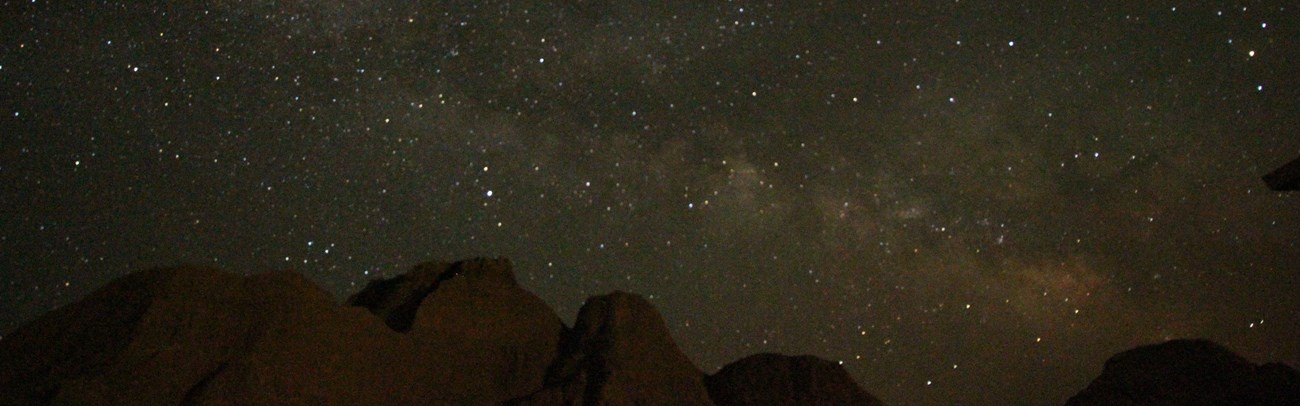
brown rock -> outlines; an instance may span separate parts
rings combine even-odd
[[[23,327],[0,342],[0,404],[337,404],[360,405],[417,404],[491,404],[540,390],[545,370],[555,357],[563,324],[543,302],[516,286],[507,260],[474,260],[445,266],[432,287],[390,290],[375,303],[395,303],[399,306],[375,306],[389,324],[407,310],[399,304],[415,301],[406,335],[388,327],[364,308],[337,305],[331,297],[297,273],[278,272],[242,277],[206,268],[161,269],[134,274],[115,281],[84,300],[55,311]],[[429,265],[400,280],[420,282]]]
[[[1300,372],[1281,364],[1256,365],[1212,342],[1203,340],[1174,340],[1165,343],[1140,347],[1116,355],[1107,361],[1101,374],[1085,389],[1067,401],[1068,406],[1105,405],[1300,405]]]
[[[389,279],[372,280],[359,292],[348,298],[347,304],[351,306],[363,307],[380,318],[392,329],[399,332],[408,332],[423,299],[435,290],[442,281],[443,275],[454,278],[455,274],[446,272],[452,267],[452,263],[430,262],[416,266],[406,273]]]
[[[475,259],[452,264],[430,263],[420,265],[408,273],[393,279],[373,282],[349,300],[350,304],[364,307],[382,318],[395,330],[405,332],[420,350],[423,362],[438,366],[429,381],[435,382],[459,402],[496,403],[540,390],[548,366],[555,360],[564,326],[554,311],[539,298],[519,287],[514,278],[509,259]]]
[[[240,333],[234,352],[188,391],[184,402],[194,404],[382,404],[419,402],[438,396],[436,388],[420,387],[423,378],[428,376],[427,367],[410,362],[411,354],[419,354],[419,349],[360,309],[337,306],[334,299],[297,273],[276,272],[245,278],[233,300],[240,312],[229,317],[212,318],[209,312],[196,313],[188,317],[194,320],[213,324],[211,328],[224,329],[223,325],[235,325]],[[165,339],[169,345],[194,346],[194,340]],[[374,382],[392,383],[390,388]],[[416,390],[395,390],[391,388],[412,388]]]
[[[170,281],[178,271],[160,269],[141,272],[116,280],[80,302],[54,310],[32,323],[22,326],[0,342],[0,404],[36,404],[47,403],[59,395],[65,382],[99,376],[115,368],[137,333],[138,327],[155,300],[160,286]],[[196,379],[177,376],[157,384],[163,392],[174,391],[184,392]],[[227,275],[206,269],[191,271],[198,276],[222,279]]]
[[[277,272],[245,278],[206,268],[173,268],[142,272],[119,279],[80,302],[61,308],[19,329],[0,344],[0,404],[201,404],[219,402],[302,404],[317,398],[364,404],[409,401],[415,398],[366,385],[364,380],[411,374],[411,370],[378,368],[373,356],[357,348],[378,347],[399,349],[396,336],[363,313],[338,307],[328,295],[295,273]],[[343,365],[361,365],[344,371]]]
[[[744,405],[879,405],[884,404],[861,388],[841,365],[812,356],[789,356],[768,353],[749,356],[724,367],[705,381],[713,401],[719,406]]]
[[[574,328],[566,335],[560,358],[547,374],[545,389],[528,397],[516,400],[515,404],[560,405],[647,405],[662,404],[685,405],[707,405],[712,403],[703,384],[703,375],[678,348],[672,339],[662,318],[652,306],[639,296],[623,292],[615,292],[607,295],[590,298],[581,309]]]
[[[206,268],[155,269],[119,278],[83,300],[44,315],[0,340],[0,405],[232,405],[369,405],[424,404],[445,405],[518,403],[556,405],[711,404],[702,373],[678,350],[658,312],[641,297],[623,292],[588,299],[570,331],[546,304],[517,285],[507,259],[478,259],[455,263],[428,263],[395,278],[373,282],[342,306],[302,276],[291,272],[274,272],[245,277]],[[780,374],[795,383],[781,394],[800,393],[798,399],[822,399],[805,393],[819,382],[845,379],[813,363],[788,362]],[[818,378],[805,385],[800,370]]]

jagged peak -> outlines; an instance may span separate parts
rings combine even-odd
[[[574,327],[565,334],[559,357],[547,372],[546,388],[528,397],[516,400],[514,404],[666,404],[699,405],[711,404],[703,382],[704,375],[677,346],[659,312],[642,296],[622,291],[615,291],[608,294],[589,297],[580,310]]]
[[[655,316],[659,316],[658,312],[646,299],[639,295],[620,290],[616,290],[607,294],[589,297],[584,303],[580,310],[574,328],[578,329],[585,324],[616,324],[626,320],[625,312],[652,312]]]

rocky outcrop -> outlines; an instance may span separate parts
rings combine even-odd
[[[144,271],[118,279],[83,300],[52,312],[0,339],[0,405],[125,405],[142,404],[217,405],[239,404],[276,405],[391,405],[395,404],[488,405],[505,403],[555,405],[712,404],[703,375],[677,347],[657,310],[639,296],[621,292],[590,298],[581,310],[574,327],[568,330],[546,303],[517,285],[508,259],[475,259],[458,263],[425,263],[396,278],[374,281],[340,307],[333,298],[299,274],[280,271],[245,277],[207,268],[182,267]],[[761,379],[789,389],[778,395],[801,399],[842,399],[838,394],[809,394],[819,382],[839,382],[848,378],[820,370],[824,361],[800,358],[784,371]],[[805,383],[802,370],[820,378]]]
[[[431,380],[449,388],[461,401],[494,403],[526,395],[541,389],[545,372],[556,358],[564,325],[554,311],[539,298],[518,286],[509,259],[475,259],[456,263],[426,263],[397,278],[373,282],[348,300],[349,304],[366,308],[395,330],[405,332],[429,364],[438,365]]]
[[[644,299],[631,293],[616,292],[607,295],[590,298],[581,309],[574,327],[565,337],[560,357],[547,374],[545,389],[528,397],[516,400],[515,404],[546,405],[637,405],[652,404],[705,405],[712,404],[703,383],[704,374],[677,348],[660,314]]]
[[[439,262],[431,262],[418,265],[406,273],[389,279],[372,280],[359,292],[347,299],[346,303],[351,306],[363,307],[378,317],[393,330],[400,332],[409,331],[421,302],[443,282],[442,277],[454,277],[457,273],[447,272],[454,264]]]
[[[1256,365],[1210,341],[1198,340],[1174,340],[1165,343],[1140,347],[1116,355],[1107,361],[1101,374],[1085,389],[1067,401],[1067,406],[1112,405],[1300,405],[1300,372],[1282,364]]]
[[[297,274],[279,271],[245,278],[205,268],[173,268],[142,272],[119,279],[80,302],[55,311],[18,330],[0,342],[0,404],[116,404],[309,403],[314,399],[369,403],[413,401],[419,397],[409,392],[391,392],[364,382],[379,379],[398,379],[412,372],[399,367],[386,371],[379,363],[394,360],[393,353],[404,349],[397,337],[365,312],[338,307],[330,296]],[[389,348],[395,351],[375,353],[366,348]]]
[[[705,381],[712,400],[719,406],[764,405],[883,405],[880,401],[863,390],[839,364],[811,356],[790,356],[766,353],[749,356],[724,367]]]

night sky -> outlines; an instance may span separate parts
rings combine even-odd
[[[1057,404],[1084,387],[1112,353],[1172,337],[1216,339],[1252,360],[1300,364],[1300,195],[1269,192],[1259,177],[1300,154],[1300,14],[1285,1],[578,1],[213,0],[178,1],[0,1],[0,308],[0,333],[134,270],[187,263],[245,273],[294,268],[342,298],[373,278],[397,275],[418,262],[501,255],[513,259],[519,280],[571,322],[585,297],[619,289],[643,294],[662,312],[680,346],[706,373],[755,352],[809,353],[841,362],[866,389],[891,404]]]

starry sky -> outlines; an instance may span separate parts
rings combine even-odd
[[[618,289],[644,294],[662,312],[680,346],[706,373],[755,352],[809,353],[841,362],[864,387],[890,404],[1054,404],[1085,387],[1109,354],[1175,337],[1210,337],[1254,360],[1300,364],[1300,232],[1300,195],[1269,192],[1259,177],[1300,154],[1300,15],[1284,1],[678,1],[326,0],[70,1],[0,0],[0,307],[0,333],[134,270],[186,263],[248,273],[294,268],[343,298],[373,278],[396,275],[420,261],[509,256],[521,282],[571,321],[585,297]]]

